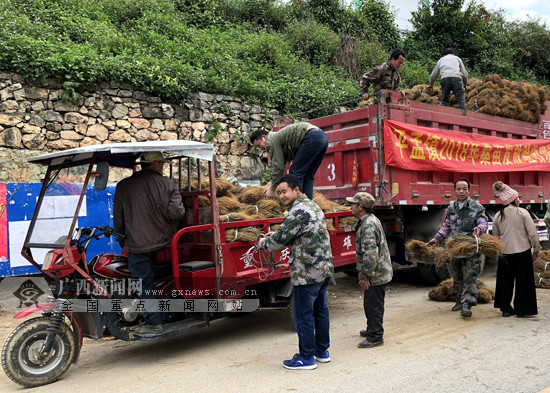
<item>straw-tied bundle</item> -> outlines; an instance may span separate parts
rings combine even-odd
[[[436,287],[431,289],[428,294],[429,299],[432,300],[442,302],[446,301],[450,301],[454,302],[457,301],[456,296],[453,290],[453,278],[446,280],[442,282]],[[495,296],[495,292],[493,288],[488,287],[481,279],[477,279],[478,291],[478,303],[489,303],[493,301]]]
[[[447,252],[451,257],[470,256],[479,253],[491,257],[497,258],[501,255],[504,248],[504,245],[500,239],[488,234],[484,234],[478,237],[457,234],[446,241],[445,245]]]
[[[237,242],[241,241],[250,242],[254,242],[261,233],[262,235],[262,229],[257,227],[244,227],[240,228],[235,228],[227,229],[225,234],[226,236],[226,242]]]
[[[433,264],[437,267],[440,267],[446,264],[451,262],[451,258],[443,247],[430,247],[426,243],[419,240],[412,240],[408,242],[405,245],[415,260],[428,264]]]
[[[546,289],[550,289],[550,251],[540,251],[538,257],[534,261],[533,268],[534,266],[534,279],[536,287]]]
[[[322,194],[314,190],[313,197],[313,201],[317,203],[324,213],[336,212],[349,211],[351,210],[350,206],[340,204],[336,202],[332,201],[328,199]],[[354,216],[347,216],[343,217],[338,217],[338,228],[354,227],[357,222],[357,218]],[[327,219],[327,226],[328,230],[334,230],[334,219]]]

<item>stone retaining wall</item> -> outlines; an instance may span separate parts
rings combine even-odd
[[[200,93],[190,94],[182,105],[167,103],[132,86],[118,83],[105,83],[73,96],[74,101],[62,99],[68,94],[58,82],[46,79],[38,84],[25,83],[21,77],[12,73],[0,73],[0,182],[35,182],[41,179],[44,169],[26,163],[27,157],[51,151],[103,143],[180,139],[207,142],[208,137],[215,137],[212,141],[216,158],[216,175],[225,177],[232,176],[242,179],[261,179],[267,161],[265,152],[259,152],[249,145],[248,136],[251,131],[261,127],[272,129],[271,119],[279,114],[274,109],[268,112],[259,106],[249,105],[233,97]]]

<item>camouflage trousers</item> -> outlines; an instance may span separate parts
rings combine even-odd
[[[479,253],[466,258],[453,258],[451,264],[451,269],[452,277],[454,282],[453,288],[457,301],[459,298],[462,304],[466,303],[472,306],[476,305],[478,296],[477,278],[481,273],[481,257]]]

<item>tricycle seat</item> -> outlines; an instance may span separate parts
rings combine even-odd
[[[188,262],[184,262],[179,264],[179,267],[180,271],[189,272],[194,272],[211,268],[215,267],[215,263],[211,261],[190,261]]]

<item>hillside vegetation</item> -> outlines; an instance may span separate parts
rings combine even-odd
[[[0,0],[0,70],[16,72],[31,80],[54,77],[72,90],[106,81],[130,83],[178,104],[190,90],[235,96],[291,115],[323,107],[328,112],[335,105],[354,106],[359,98],[358,79],[363,72],[385,60],[394,48],[403,46],[411,52],[402,71],[404,88],[427,82],[431,69],[437,60],[442,42],[425,37],[433,37],[432,16],[420,8],[414,20],[415,31],[404,39],[395,26],[393,10],[383,0],[361,0],[361,10],[355,11],[341,6],[338,0],[295,0],[284,4],[270,0]],[[464,38],[452,36],[450,44],[475,72],[485,72],[493,65],[507,78],[530,78],[534,81],[548,82],[548,57],[523,46],[513,52],[506,40],[515,34],[515,43],[526,25],[513,25],[499,19],[498,28],[507,34],[504,38],[493,37],[495,21],[482,20],[469,26],[476,32],[477,46],[463,44]],[[532,45],[541,50],[550,43],[548,30],[535,21],[528,33]],[[440,0],[432,2],[438,11],[447,3],[455,7],[464,1]],[[454,18],[471,18],[476,13],[465,15],[459,8]],[[519,72],[514,62],[522,62],[525,73]],[[309,112],[311,116],[321,116],[321,112]]]

